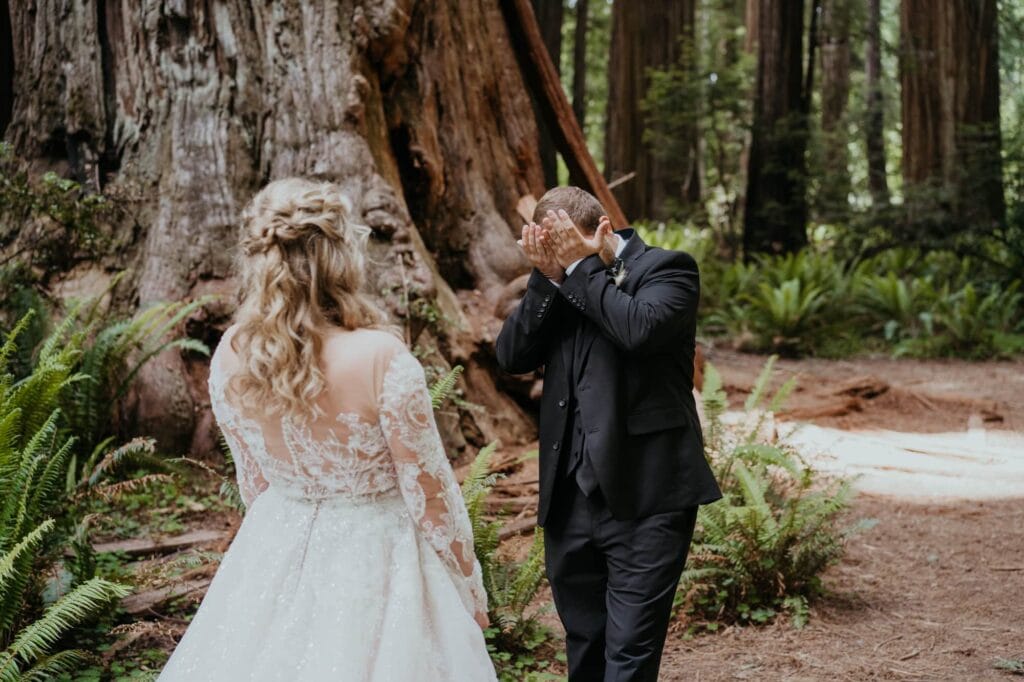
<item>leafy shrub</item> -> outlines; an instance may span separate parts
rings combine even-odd
[[[0,350],[0,536],[0,648],[0,680],[47,679],[81,665],[87,657],[84,651],[68,649],[55,651],[64,636],[129,592],[127,587],[95,577],[80,580],[44,609],[44,576],[55,571],[72,521],[62,516],[68,501],[64,487],[77,439],[62,428],[61,398],[71,385],[85,378],[75,370],[82,352],[77,342],[61,344],[62,336],[52,335],[39,351],[35,369],[19,381],[8,371],[7,360],[14,352],[18,335],[27,325],[27,319],[14,328]]]
[[[49,679],[84,664],[88,655],[64,646],[82,635],[81,629],[129,592],[129,587],[96,576],[96,561],[88,536],[89,518],[82,503],[91,498],[111,499],[166,477],[162,473],[123,478],[142,466],[159,469],[167,467],[156,455],[153,440],[137,438],[115,449],[110,416],[114,405],[141,366],[163,348],[175,346],[205,353],[205,347],[189,339],[165,340],[174,326],[202,302],[156,306],[133,319],[104,325],[97,301],[73,307],[31,354],[18,349],[20,338],[38,312],[32,309],[15,326],[0,351],[0,681],[20,679]]]
[[[125,209],[135,200],[127,186],[111,195],[101,194],[50,171],[38,177],[26,171],[26,164],[16,157],[10,143],[0,142],[0,249],[5,255],[4,263],[15,262],[46,272],[66,271],[79,261],[98,257],[108,251],[114,237],[109,225],[125,214]],[[23,267],[21,271],[30,280],[35,278]]]
[[[979,358],[1004,356],[1024,351],[1024,300],[1016,280],[985,279],[984,261],[940,251],[924,253],[910,248],[891,249],[849,265],[816,245],[795,254],[760,256],[751,263],[719,261],[709,232],[665,225],[658,229],[641,228],[641,235],[649,244],[691,252],[697,259],[702,273],[700,328],[703,335],[728,337],[740,349],[799,355],[841,356],[865,350],[888,351],[894,355],[947,356]]]
[[[700,508],[697,529],[688,564],[681,581],[677,601],[696,625],[714,631],[720,622],[763,623],[774,619],[781,612],[788,612],[797,627],[806,621],[809,601],[822,592],[820,574],[841,557],[847,532],[839,528],[841,514],[847,508],[851,490],[846,482],[822,479],[791,447],[761,440],[761,419],[753,419],[749,432],[724,427],[720,419],[726,403],[719,373],[710,365],[705,366],[704,403],[708,426],[706,430],[706,446],[724,497],[720,501]],[[753,416],[763,403],[774,357],[766,365],[745,408]],[[794,385],[792,380],[777,391],[767,408],[777,410]]]
[[[544,581],[545,577],[542,530],[536,529],[530,550],[522,562],[512,562],[499,555],[499,532],[502,522],[485,518],[485,501],[498,477],[489,472],[494,443],[481,449],[472,464],[462,486],[463,494],[473,529],[475,550],[480,563],[484,585],[488,596],[490,625],[485,631],[488,649],[502,682],[517,682],[524,679],[537,679],[547,666],[552,653],[552,632],[538,620],[538,612],[528,613],[528,608]]]

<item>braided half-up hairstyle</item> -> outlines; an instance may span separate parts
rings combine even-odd
[[[326,386],[319,360],[325,336],[331,327],[350,329],[385,326],[385,314],[360,291],[365,277],[366,243],[372,230],[352,219],[352,203],[336,184],[297,178],[273,181],[256,194],[243,212],[238,267],[240,278],[240,305],[235,317],[238,327],[230,342],[240,361],[239,371],[232,376],[230,386],[242,409],[252,414],[296,417],[301,421],[322,416],[316,400]]]

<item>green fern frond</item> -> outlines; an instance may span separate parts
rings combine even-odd
[[[510,588],[510,605],[516,610],[520,612],[527,607],[537,593],[543,583],[545,575],[543,530],[539,527],[535,529],[533,542],[526,558],[518,567]]]
[[[775,394],[772,399],[768,408],[770,412],[778,412],[785,404],[789,397],[795,389],[797,384],[797,377],[793,376],[784,383]]]
[[[721,376],[717,369],[709,361],[704,368],[704,380],[702,390],[702,400],[707,423],[706,438],[708,448],[713,451],[718,451],[721,446],[722,423],[721,418],[727,408],[727,397],[723,387]]]
[[[28,326],[35,314],[35,311],[31,309],[20,318],[11,331],[7,333],[3,344],[0,348],[0,374],[6,374],[10,357],[18,350],[17,340]]]
[[[112,450],[97,463],[89,475],[86,482],[88,486],[96,485],[104,476],[110,472],[126,465],[132,465],[136,466],[143,464],[153,468],[164,468],[164,462],[153,459],[156,449],[155,439],[138,437]]]
[[[765,396],[775,364],[778,359],[778,355],[772,355],[768,359],[762,369],[749,396],[745,402],[745,408],[748,412],[754,409],[761,403]]]
[[[464,370],[463,365],[456,365],[430,386],[429,391],[432,405],[434,409],[438,409],[453,393],[459,377]]]
[[[55,527],[55,521],[48,518],[31,531],[25,534],[11,549],[0,556],[0,594],[7,595],[9,583],[13,579],[20,560],[30,552],[41,544],[44,538]]]
[[[97,615],[108,606],[131,593],[130,587],[95,578],[77,587],[46,609],[41,617],[21,630],[7,650],[0,655],[0,679],[17,660],[27,664],[48,654],[51,647],[67,632],[83,621]]]
[[[49,682],[71,674],[91,662],[95,658],[87,652],[80,650],[66,650],[42,658],[31,668],[23,673],[18,678],[19,682]]]

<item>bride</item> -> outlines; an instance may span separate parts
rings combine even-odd
[[[245,212],[240,264],[242,304],[211,360],[209,387],[213,411],[235,458],[239,487],[248,512],[195,617],[161,674],[160,680],[248,680],[471,681],[496,679],[481,628],[487,625],[487,605],[467,512],[436,428],[423,370],[401,341],[385,327],[382,313],[360,293],[368,228],[353,221],[350,202],[335,185],[288,178],[271,183],[255,196]]]

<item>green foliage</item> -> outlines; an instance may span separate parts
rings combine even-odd
[[[429,388],[432,405],[434,409],[440,408],[446,400],[453,396],[458,379],[462,373],[464,368],[460,365],[456,365],[433,383]]]
[[[712,234],[685,226],[662,226],[657,229],[640,228],[644,241],[665,248],[688,251],[698,259],[702,271],[701,330],[707,336],[727,337],[742,349],[800,355],[842,356],[861,351],[886,351],[896,356],[952,356],[977,359],[1006,356],[1024,351],[1024,300],[1018,280],[981,279],[982,263],[974,259],[956,257],[944,252],[922,252],[912,249],[891,249],[853,264],[844,263],[820,244],[794,254],[760,257],[751,263],[726,263],[715,257]]]
[[[485,631],[488,648],[501,680],[505,682],[533,679],[547,667],[553,634],[537,620],[538,613],[528,613],[528,608],[544,581],[543,536],[540,528],[535,531],[533,543],[525,559],[519,563],[502,557],[499,552],[500,521],[487,519],[485,502],[498,477],[490,471],[490,460],[495,448],[493,443],[479,451],[461,487],[473,530],[475,548],[488,598],[490,625]]]
[[[14,154],[10,143],[0,142],[0,249],[8,254],[3,264],[15,257],[24,258],[26,263],[48,269],[67,269],[78,260],[99,255],[109,246],[110,236],[103,225],[120,210],[118,202],[100,194],[91,192],[80,184],[51,172],[33,178]]]
[[[1011,659],[999,658],[994,665],[995,668],[1007,672],[1020,675],[1024,675],[1024,658],[1018,659]]]
[[[727,253],[738,253],[742,232],[742,205],[746,181],[743,155],[752,118],[753,87],[756,64],[754,56],[744,49],[745,23],[742,14],[735,11],[736,4],[727,0],[711,0],[698,6],[694,44],[684,40],[680,46],[678,62],[666,69],[648,71],[649,85],[642,104],[645,115],[645,142],[668,169],[677,168],[679,175],[674,181],[680,188],[685,187],[693,169],[677,163],[680,158],[691,158],[690,144],[695,146],[702,174],[702,198],[695,207],[681,196],[668,198],[663,210],[677,219],[693,218],[708,226],[716,241]],[[697,130],[701,144],[695,144]]]
[[[40,347],[32,373],[16,380],[7,362],[15,355],[18,336],[28,325],[28,315],[9,333],[0,351],[0,539],[0,648],[0,680],[42,679],[80,664],[87,658],[85,652],[70,650],[52,652],[66,634],[82,623],[93,618],[129,592],[126,587],[95,577],[75,576],[79,582],[42,611],[47,573],[59,573],[58,566],[67,535],[69,501],[65,485],[78,439],[67,434],[60,404],[72,387],[85,378],[77,370],[82,354],[82,335],[70,333],[71,323],[65,321]]]
[[[32,330],[33,319],[45,310],[30,309],[19,321],[0,347],[0,680],[47,679],[81,665],[88,659],[84,652],[65,648],[82,626],[96,619],[129,591],[127,587],[96,576],[97,562],[87,535],[92,516],[81,516],[92,499],[109,501],[167,478],[163,472],[125,478],[143,469],[167,471],[167,464],[156,457],[153,440],[138,438],[115,448],[111,412],[142,364],[170,346],[206,353],[205,347],[190,339],[166,339],[174,328],[202,302],[155,306],[132,319],[104,325],[97,300],[75,305],[29,353],[19,347],[23,334]]]
[[[687,568],[684,572],[677,600],[695,626],[714,631],[720,622],[764,623],[787,611],[794,625],[800,628],[808,619],[808,602],[822,592],[820,574],[841,557],[847,532],[839,528],[839,517],[849,504],[849,484],[822,479],[789,445],[759,441],[760,420],[747,432],[726,429],[720,422],[724,397],[718,373],[709,364],[705,374],[704,403],[708,424],[706,446],[724,496],[721,501],[700,508],[696,535]],[[774,357],[766,365],[747,404],[748,413],[767,403],[776,410],[795,386],[790,380],[769,400],[767,388]]]

